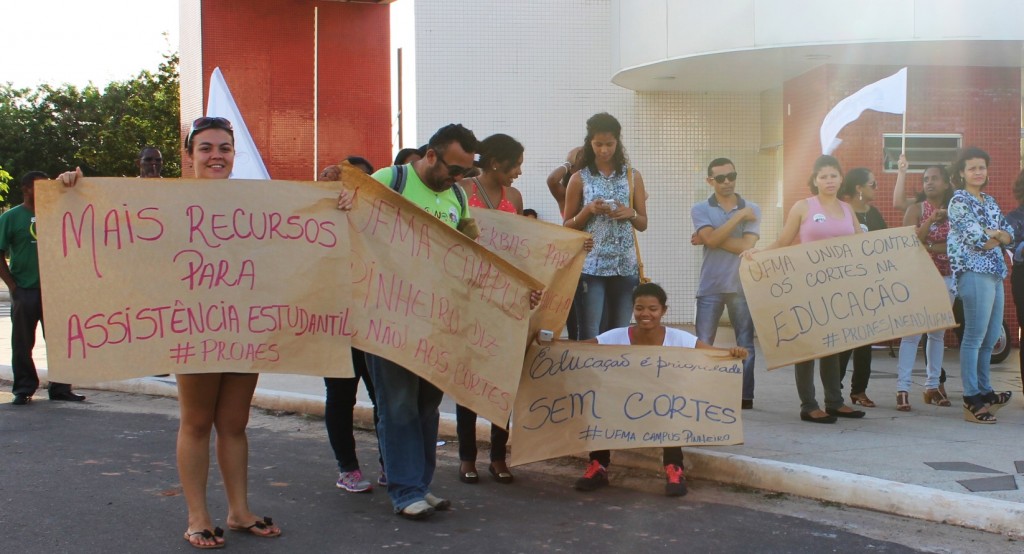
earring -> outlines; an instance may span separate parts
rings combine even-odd
[[[859,200],[862,201],[863,201],[863,196],[862,192],[860,192],[858,193],[859,197]]]

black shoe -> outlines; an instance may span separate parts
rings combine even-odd
[[[26,405],[31,402],[32,398],[30,395],[22,394],[15,394],[13,399],[11,403],[14,405]]]
[[[866,413],[863,411],[857,410],[853,410],[848,412],[840,411],[837,409],[826,408],[826,412],[830,415],[839,418],[851,418],[855,419],[864,417]]]
[[[753,407],[753,400],[751,399],[743,399],[741,402],[741,409],[746,410],[752,409]]]
[[[835,423],[837,419],[835,416],[831,415],[816,417],[811,416],[808,412],[800,412],[800,419],[804,421],[816,423],[830,424]]]
[[[49,400],[54,401],[65,401],[78,402],[83,401],[87,398],[83,395],[80,395],[70,391],[67,391],[58,393],[49,396]]]

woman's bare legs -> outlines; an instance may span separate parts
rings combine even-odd
[[[221,382],[221,374],[177,375],[178,392],[180,412],[180,422],[177,440],[177,464],[188,511],[188,531],[214,530],[214,526],[207,508],[206,493],[210,459],[209,452],[210,433],[213,425]],[[209,546],[224,542],[222,538],[193,535],[189,539],[192,544],[199,546]]]
[[[251,512],[248,505],[247,492],[247,477],[248,447],[246,431],[250,410],[251,401],[258,379],[258,374],[223,374],[214,422],[217,433],[216,444],[218,461],[227,494],[228,506],[227,525],[231,528],[246,528],[263,519]],[[281,532],[275,525],[263,529],[253,528],[251,532],[262,535],[276,535]]]

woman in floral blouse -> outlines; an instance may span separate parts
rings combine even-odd
[[[593,236],[594,246],[585,260],[577,294],[580,340],[591,339],[610,329],[628,326],[633,314],[632,293],[639,281],[638,264],[635,251],[634,230],[642,232],[647,229],[646,196],[643,179],[638,171],[631,169],[632,176],[627,175],[629,168],[621,138],[621,124],[608,113],[599,113],[588,119],[583,154],[582,168],[571,177],[566,192],[564,226],[588,232]]]
[[[969,422],[989,424],[997,422],[993,413],[1009,401],[1011,392],[994,392],[990,383],[990,358],[993,347],[1000,333],[1003,319],[1004,292],[1003,281],[1008,273],[1001,247],[1013,242],[1012,228],[1003,216],[995,199],[982,191],[988,183],[989,155],[981,149],[973,147],[961,151],[950,172],[957,189],[947,209],[950,226],[947,251],[958,296],[963,300],[965,318],[963,339],[960,351],[961,373],[964,392],[964,417]]]

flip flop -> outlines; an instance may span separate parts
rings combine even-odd
[[[191,537],[198,535],[204,539],[208,540],[222,538],[224,533],[220,527],[216,527],[213,531],[206,529],[199,531],[186,531],[183,538],[193,547],[199,549],[219,549],[225,547],[225,542],[223,541],[210,545],[206,545],[196,544],[191,541]]]
[[[248,532],[258,537],[265,538],[274,538],[281,535],[281,530],[279,529],[268,531],[273,525],[272,519],[269,517],[263,517],[263,519],[255,521],[252,525],[246,526],[229,526],[229,529],[233,531]]]

